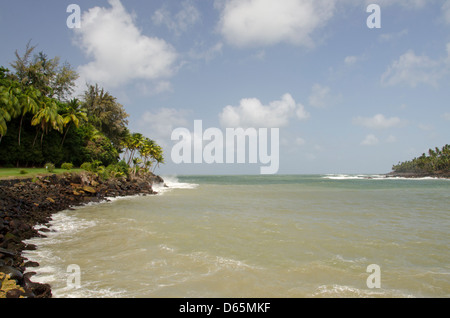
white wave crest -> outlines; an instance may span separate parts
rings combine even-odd
[[[414,178],[393,176],[383,175],[375,175],[377,174],[369,175],[365,175],[361,174],[357,175],[341,174],[329,174],[322,176],[323,179],[338,180],[449,180],[449,179],[433,177],[422,177]]]
[[[175,189],[194,189],[198,188],[199,184],[190,183],[186,183],[180,182],[178,178],[175,176],[163,176],[162,178],[164,179],[164,183],[158,184],[153,184],[153,190],[157,192],[159,193],[157,194],[162,194],[168,191]]]
[[[340,180],[346,180],[373,179],[384,179],[386,178],[382,175],[356,175],[338,174],[329,174],[322,177],[323,179]]]

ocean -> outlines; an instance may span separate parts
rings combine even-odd
[[[27,269],[37,273],[32,280],[52,285],[53,297],[126,298],[341,298],[379,297],[388,298],[425,297],[450,297],[450,180],[425,178],[420,179],[387,178],[377,175],[275,175],[267,176],[164,176],[169,188],[159,187],[159,195],[118,198],[99,204],[92,204],[55,214],[47,238],[34,238],[26,242],[37,245],[37,250],[24,252],[24,257],[40,263],[40,267]]]

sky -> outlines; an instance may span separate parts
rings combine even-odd
[[[430,148],[441,147],[450,142],[450,0],[282,0],[179,0],[163,1],[111,0],[107,1],[17,0],[0,2],[0,64],[7,67],[15,59],[14,52],[23,53],[28,41],[50,57],[59,56],[79,73],[75,95],[83,93],[87,83],[100,85],[116,97],[129,115],[129,127],[132,132],[140,132],[164,146],[166,162],[157,172],[163,175],[214,174],[259,174],[262,163],[187,163],[175,164],[171,151],[178,142],[170,137],[175,130],[182,127],[194,133],[194,120],[201,120],[203,129],[215,128],[225,132],[227,128],[279,128],[279,174],[365,174],[390,172],[393,164],[419,156]],[[80,8],[80,27],[73,27],[77,12],[70,9],[73,3]],[[367,8],[370,4],[378,4],[380,14]]]

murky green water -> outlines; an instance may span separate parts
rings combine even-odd
[[[123,198],[54,215],[53,230],[46,239],[33,239],[31,243],[39,245],[37,250],[27,252],[27,257],[41,263],[34,280],[51,284],[54,297],[284,297],[450,297],[450,180],[423,179],[419,180],[389,179],[348,176],[249,176],[229,177],[209,176],[166,178],[171,188],[156,196]],[[367,267],[373,263],[379,266],[381,288],[369,289]],[[74,276],[66,270],[71,263],[80,267],[80,289],[66,283]]]

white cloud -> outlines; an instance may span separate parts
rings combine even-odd
[[[281,100],[272,102],[268,105],[263,105],[260,100],[254,98],[242,99],[239,106],[226,106],[219,116],[222,127],[231,128],[241,127],[244,128],[279,128],[287,126],[291,118],[295,116],[301,121],[310,117],[309,113],[307,112],[302,104],[297,104],[290,94],[284,94]]]
[[[433,86],[437,86],[443,77],[448,74],[450,66],[450,44],[447,44],[447,56],[444,58],[434,60],[425,55],[419,56],[417,55],[411,50],[402,55],[398,60],[394,62],[382,76],[381,81],[384,84],[390,86],[404,84],[414,88],[420,84],[427,84]]]
[[[385,129],[398,126],[402,124],[402,121],[397,117],[387,118],[383,115],[382,114],[378,114],[373,117],[368,118],[364,117],[358,117],[353,119],[353,124],[363,126],[367,128],[374,129]]]
[[[142,129],[150,138],[154,139],[163,146],[165,146],[169,143],[173,130],[180,127],[187,127],[188,123],[187,118],[188,112],[183,110],[179,110],[168,108],[162,108],[155,112],[148,111],[143,114],[139,123]]]
[[[87,56],[93,59],[89,64],[79,66],[80,82],[93,82],[112,87],[116,87],[130,82],[135,79],[159,81],[173,75],[176,69],[174,65],[177,59],[177,54],[174,48],[163,40],[155,37],[149,37],[142,34],[135,24],[132,16],[125,9],[119,0],[109,0],[110,8],[95,7],[82,14],[82,28],[74,29],[76,33],[76,44],[80,46]]]
[[[217,26],[218,31],[223,35],[227,43],[239,47],[249,47],[268,46],[283,43],[309,47],[314,46],[315,42],[314,36],[315,32],[326,26],[338,10],[345,10],[349,7],[361,8],[375,2],[371,0],[285,0],[281,1],[267,0],[214,0],[214,7],[220,11],[220,20]],[[432,1],[426,0],[377,0],[377,4],[384,8],[396,6],[408,10],[417,10],[422,9]],[[380,36],[382,40],[390,40],[407,34],[407,29],[395,34],[388,34]],[[445,4],[442,9],[449,13],[447,21],[450,21],[450,5]]]
[[[365,139],[361,142],[361,145],[370,146],[378,144],[379,142],[378,138],[374,135],[372,134],[368,134]]]
[[[324,26],[329,19],[333,16],[335,5],[335,0],[285,0],[281,1],[265,0],[229,0],[215,5],[221,9],[221,17],[218,26],[219,31],[224,37],[228,43],[239,47],[256,46],[268,46],[280,43],[286,43],[311,47],[314,43],[311,35],[318,29]]]
[[[296,113],[295,113],[298,119],[302,120],[306,120],[306,119],[310,118],[310,116],[309,112],[307,112],[305,108],[302,104],[298,104],[297,107]]]
[[[450,113],[445,113],[443,116],[443,118],[450,121]]]
[[[201,15],[198,9],[193,5],[191,1],[184,1],[180,3],[182,7],[180,11],[176,14],[174,16],[164,7],[158,10],[154,13],[152,17],[152,21],[157,25],[164,25],[178,36],[185,32],[192,26],[196,24],[200,19]]]

